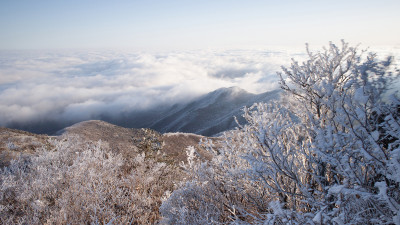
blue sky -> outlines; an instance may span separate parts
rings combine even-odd
[[[160,0],[134,1],[78,0],[61,1],[47,0],[1,0],[0,5],[0,49],[49,49],[82,48],[131,48],[143,50],[165,50],[262,47],[277,46],[303,46],[305,42],[324,46],[330,41],[336,42],[342,38],[352,43],[361,43],[365,46],[400,46],[400,1],[383,0],[379,1],[337,1],[262,1],[250,0],[244,1],[210,0],[194,1]]]

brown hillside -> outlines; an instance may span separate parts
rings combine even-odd
[[[152,154],[159,150],[161,154],[165,155],[166,160],[171,160],[176,163],[186,160],[186,148],[193,145],[204,158],[209,159],[210,157],[205,150],[198,147],[199,142],[204,136],[194,134],[178,133],[171,133],[161,134],[153,130],[145,128],[140,129],[130,128],[125,128],[102,121],[98,120],[91,120],[82,122],[66,128],[61,137],[68,135],[77,135],[85,140],[94,142],[100,140],[107,143],[112,151],[123,154],[126,157],[128,157],[143,151],[147,151],[147,154]]]
[[[28,132],[19,130],[0,127],[0,167],[8,166],[10,161],[13,159],[15,159],[21,155],[28,155],[34,153],[36,149],[43,147],[49,147],[50,145],[49,140],[49,136],[45,135],[41,135],[35,134]]]

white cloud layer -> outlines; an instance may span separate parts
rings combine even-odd
[[[53,120],[76,121],[98,118],[103,115],[116,118],[123,113],[145,110],[163,104],[173,104],[190,100],[198,96],[222,87],[238,86],[250,92],[257,93],[265,92],[278,88],[276,72],[280,70],[280,65],[288,65],[292,57],[298,59],[304,57],[293,52],[281,51],[196,51],[161,53],[163,54],[135,53],[124,51],[56,51],[48,52],[6,51],[0,52],[0,125],[5,126],[14,122],[23,123],[33,121]]]

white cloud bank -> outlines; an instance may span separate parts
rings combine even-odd
[[[292,57],[298,59],[302,57],[294,52],[280,51],[261,51],[205,51],[175,52],[159,54],[137,53],[118,51],[54,51],[50,52],[20,51],[16,52],[8,51],[0,52],[0,127],[16,122],[20,123],[49,120],[76,121],[99,118],[102,114],[114,118],[124,113],[144,110],[162,104],[173,104],[190,100],[198,96],[222,87],[238,86],[250,92],[257,93],[265,92],[278,88],[276,72],[280,70],[280,65],[288,65]]]

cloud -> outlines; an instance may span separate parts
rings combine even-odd
[[[6,126],[12,123],[25,123],[34,121],[53,120],[78,121],[90,119],[97,119],[105,116],[114,118],[131,112],[142,111],[162,105],[170,105],[191,100],[201,95],[222,87],[238,86],[254,93],[260,93],[278,88],[276,71],[280,70],[280,65],[287,65],[290,61],[292,54],[284,51],[198,51],[174,52],[155,54],[120,51],[57,51],[47,52],[23,51],[13,52],[0,52],[0,126]]]

